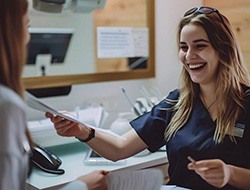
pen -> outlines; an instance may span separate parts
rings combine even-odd
[[[195,160],[190,156],[186,157],[189,158],[187,159],[191,161],[191,163],[195,164],[196,160]]]
[[[195,161],[192,157],[188,156],[188,158],[187,156],[188,160],[190,160],[193,165],[193,169],[201,171],[204,171],[209,169],[210,168],[205,166],[204,168],[204,166],[202,167],[197,165],[196,160]]]

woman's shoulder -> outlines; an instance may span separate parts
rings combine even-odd
[[[21,107],[23,109],[25,108],[25,104],[22,98],[16,93],[11,89],[5,86],[1,85],[0,86],[0,104],[2,108],[5,107]]]
[[[173,107],[178,101],[179,97],[179,91],[180,90],[176,89],[172,91],[156,106],[161,109],[164,108],[168,109]]]
[[[180,91],[179,93],[179,89],[176,89],[172,91],[168,94],[169,95],[165,97],[163,101],[171,104],[176,103],[178,102]]]
[[[180,92],[179,93],[179,89],[174,89],[176,90],[171,91],[166,98],[167,99],[174,100],[178,100]]]

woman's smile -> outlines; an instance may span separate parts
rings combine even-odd
[[[206,65],[206,63],[197,63],[193,64],[187,64],[190,70],[195,71],[199,71],[203,69]]]

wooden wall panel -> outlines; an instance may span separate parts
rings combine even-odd
[[[240,45],[246,62],[249,70],[250,72],[250,1],[248,0],[203,0],[204,5],[213,7],[217,9],[224,15],[228,18],[233,28],[235,34],[238,40]]]

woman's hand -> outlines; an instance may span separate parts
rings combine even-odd
[[[55,116],[52,114],[47,112],[45,115],[46,117],[50,118],[50,119],[54,124],[54,126],[56,130],[58,135],[62,136],[69,137],[73,136],[78,138],[82,138],[84,139],[88,137],[89,133],[89,132],[88,128],[74,122],[68,120],[59,116]]]
[[[82,176],[77,179],[83,182],[88,186],[88,190],[107,190],[108,188],[106,177],[106,175],[110,172],[101,170],[102,171],[95,171],[83,176]]]
[[[199,175],[207,182],[212,185],[218,188],[220,188],[224,186],[229,182],[230,176],[230,170],[227,164],[225,164],[222,160],[216,159],[211,159],[213,160],[208,160],[194,161],[194,160],[190,163],[188,165],[188,169],[193,170]]]

